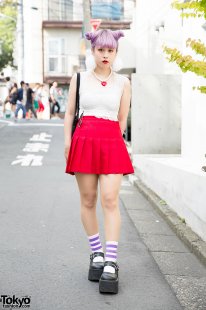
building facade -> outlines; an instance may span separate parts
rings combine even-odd
[[[62,90],[62,95],[60,99],[61,111],[64,112],[67,99],[67,95],[71,78],[75,72],[85,70],[85,49],[83,35],[83,20],[84,16],[83,11],[83,0],[40,0],[30,1],[30,5],[27,1],[23,0],[23,22],[24,42],[23,47],[24,51],[23,68],[23,73],[21,77],[19,76],[18,80],[24,80],[30,83],[37,83],[35,82],[45,83],[50,85],[55,80],[57,81]],[[102,18],[102,22],[100,28],[121,29],[125,31],[126,37],[121,43],[119,51],[120,57],[124,57],[124,64],[123,73],[130,75],[135,69],[135,50],[132,44],[131,33],[131,26],[135,3],[132,1],[93,1],[90,2],[92,18]],[[18,62],[18,54],[17,56],[17,64]],[[23,61],[19,59],[19,62]]]

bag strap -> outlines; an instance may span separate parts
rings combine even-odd
[[[77,76],[77,80],[76,95],[76,106],[75,115],[78,115],[79,118],[79,94],[80,80],[80,74],[78,71]]]

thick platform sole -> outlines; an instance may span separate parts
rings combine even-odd
[[[90,268],[89,271],[88,276],[88,280],[93,281],[99,281],[100,278],[103,272],[103,268],[101,269],[94,269]]]
[[[99,292],[102,293],[110,293],[117,294],[118,292],[118,278],[116,281],[112,281],[104,280],[100,279],[99,284]]]

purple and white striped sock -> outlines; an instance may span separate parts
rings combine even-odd
[[[91,250],[93,253],[96,252],[104,252],[102,246],[100,239],[99,233],[96,234],[91,236],[88,236],[88,238]],[[99,257],[101,256],[94,258],[93,262],[102,262],[104,261],[103,257]]]
[[[116,241],[107,241],[106,244],[106,252],[105,261],[111,261],[116,262],[117,260],[117,254],[118,242]],[[113,267],[109,266],[105,266],[104,268],[104,272],[106,272],[115,273],[115,269]]]
[[[116,241],[107,241],[106,244],[106,253],[105,260],[108,261],[112,261],[116,262],[117,260],[117,252],[118,242]]]

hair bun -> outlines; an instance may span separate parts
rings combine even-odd
[[[92,38],[92,33],[90,32],[86,32],[88,33],[84,33],[86,34],[84,35],[87,40],[91,40]]]
[[[85,33],[85,38],[88,40],[93,41],[96,37],[98,33],[99,32],[89,32]]]
[[[119,40],[119,38],[124,37],[124,35],[123,31],[119,30],[115,30],[117,31],[112,31],[113,37],[114,35],[115,40]]]

